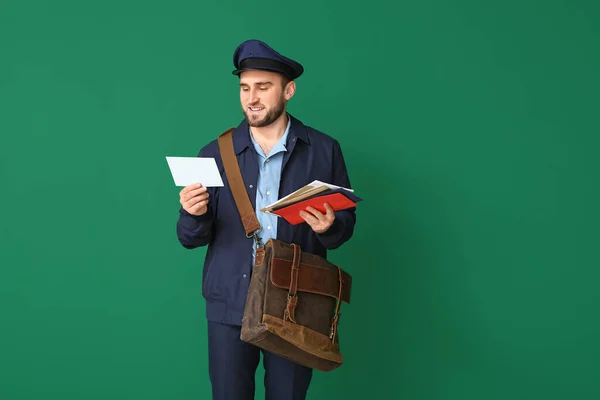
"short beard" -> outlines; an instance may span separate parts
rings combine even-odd
[[[242,109],[247,121],[248,121],[249,126],[254,127],[264,127],[269,125],[276,121],[284,113],[285,103],[282,95],[282,98],[275,108],[267,112],[264,118],[260,119],[251,119],[248,114],[247,108],[243,107]]]

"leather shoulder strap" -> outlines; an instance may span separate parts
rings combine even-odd
[[[218,143],[220,152],[228,182],[241,218],[247,237],[251,237],[260,227],[259,223],[245,187],[236,156],[234,150],[232,133],[235,128],[231,128],[218,136]]]

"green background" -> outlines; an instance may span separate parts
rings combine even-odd
[[[600,4],[594,1],[475,0],[399,2],[302,1],[298,2],[104,1],[100,2],[0,0],[0,396],[1,400],[40,399],[210,399],[204,307],[200,292],[204,249],[184,251],[174,234],[180,201],[164,156],[194,156],[202,146],[241,119],[237,81],[231,74],[233,49],[243,40],[258,37],[306,67],[289,112],[341,141],[354,189],[366,200],[359,205],[357,230],[351,242],[330,255],[354,276],[353,303],[342,308],[341,337],[346,364],[334,372],[315,374],[309,398],[461,400],[504,399],[600,399],[599,191]],[[264,396],[259,368],[257,399]]]

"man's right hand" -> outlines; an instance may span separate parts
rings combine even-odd
[[[204,214],[207,212],[207,208],[209,193],[207,192],[207,188],[199,184],[192,184],[187,186],[180,191],[180,202],[184,210],[193,215],[199,216]]]

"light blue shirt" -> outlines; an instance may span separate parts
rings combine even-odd
[[[268,156],[263,151],[250,133],[250,136],[258,155],[259,170],[256,195],[256,215],[262,229],[259,236],[264,244],[271,238],[277,239],[277,216],[261,212],[260,210],[270,204],[278,200],[281,173],[283,156],[287,150],[285,146],[289,130],[291,124],[291,120],[288,115],[288,124],[283,136],[272,148]],[[253,249],[253,264],[256,252],[256,247],[254,244]]]

